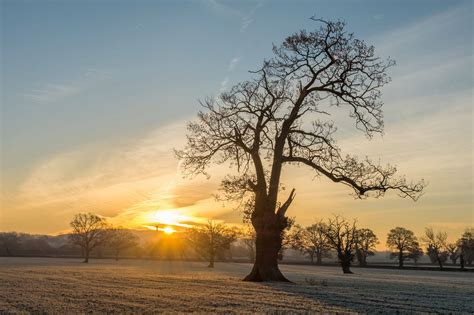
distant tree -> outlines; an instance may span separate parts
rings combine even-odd
[[[112,249],[114,253],[115,259],[118,260],[121,251],[128,248],[134,247],[138,245],[138,237],[134,233],[127,229],[120,227],[112,228],[108,229],[108,236],[107,243]]]
[[[17,255],[20,248],[20,237],[18,233],[14,232],[2,232],[4,233],[0,233],[0,247],[6,256],[10,256]]]
[[[248,255],[249,258],[252,263],[255,261],[255,249],[256,235],[255,231],[253,227],[247,226],[240,230],[240,238],[244,245],[247,251]]]
[[[375,255],[375,247],[379,242],[377,237],[373,231],[367,228],[357,230],[357,240],[355,245],[356,247],[356,256],[358,261],[361,266],[365,266],[367,263],[367,257]]]
[[[424,254],[422,249],[417,241],[412,244],[412,247],[410,247],[406,256],[406,259],[410,259],[414,261],[414,262],[416,265],[418,261],[423,255]]]
[[[419,245],[415,236],[413,232],[409,230],[402,227],[397,227],[389,231],[387,236],[387,240],[386,245],[390,248],[397,251],[391,254],[391,257],[398,257],[399,267],[402,268],[404,264],[404,260],[408,258],[410,254],[414,252]]]
[[[451,243],[446,245],[446,250],[450,259],[455,266],[459,257],[460,257],[461,251],[460,247],[455,243]]]
[[[282,239],[280,251],[278,253],[278,260],[283,260],[285,250],[290,249],[296,249],[297,245],[301,238],[302,230],[301,226],[296,224],[294,218],[288,218],[288,223],[286,228],[282,232],[281,240]]]
[[[88,263],[91,251],[98,246],[106,242],[108,234],[107,229],[107,224],[105,219],[93,213],[79,213],[81,214],[76,214],[70,224],[73,230],[70,235],[70,239],[72,243],[80,247],[81,247],[84,258],[84,263]]]
[[[350,269],[351,263],[354,257],[356,248],[357,234],[356,219],[351,223],[337,215],[332,218],[328,219],[324,233],[328,243],[329,247],[335,250],[343,271],[343,273],[352,273]]]
[[[194,227],[189,232],[189,239],[198,255],[210,261],[208,267],[213,268],[214,266],[215,258],[222,252],[230,249],[230,245],[238,238],[234,230],[227,227],[223,224],[209,220],[206,224]]]
[[[438,264],[438,266],[440,261],[442,265],[443,264],[448,260],[448,252],[446,251],[437,252],[433,247],[432,245],[429,245],[426,250],[426,253],[432,264]]]
[[[254,72],[251,80],[237,84],[217,97],[208,99],[202,102],[205,111],[198,113],[198,119],[188,125],[187,143],[184,149],[176,152],[183,169],[187,175],[205,174],[210,165],[228,163],[234,166],[239,175],[225,177],[222,186],[230,200],[248,200],[242,204],[253,205],[250,217],[257,234],[256,245],[256,259],[252,270],[245,280],[250,281],[288,281],[278,269],[278,258],[282,243],[282,232],[288,225],[287,211],[295,198],[295,189],[282,199],[280,195],[282,173],[289,164],[302,165],[333,182],[343,184],[351,188],[357,198],[364,198],[368,196],[381,197],[389,190],[394,190],[401,196],[416,200],[423,190],[424,182],[410,183],[403,177],[397,177],[396,167],[380,165],[368,159],[362,160],[354,156],[346,156],[341,153],[334,136],[336,129],[330,116],[336,106],[348,108],[357,128],[369,137],[383,132],[381,89],[390,80],[387,71],[395,62],[377,57],[374,48],[347,31],[343,22],[314,20],[321,26],[312,32],[303,30],[286,38],[282,44],[273,48],[274,57],[264,61],[262,67]]]
[[[432,228],[425,228],[425,234],[422,240],[426,244],[427,248],[427,252],[429,256],[434,258],[434,260],[438,263],[440,268],[443,269],[443,263],[447,258],[446,248],[447,242],[447,232],[441,232],[435,233]]]
[[[465,263],[471,265],[474,260],[474,228],[468,228],[462,235],[458,242],[457,242],[460,249],[460,261],[461,267],[463,270]]]
[[[329,246],[328,241],[325,234],[326,225],[322,220],[314,224],[305,228],[304,229],[301,234],[300,242],[296,243],[296,247],[310,258],[311,264],[313,264],[316,257],[316,264],[321,265],[323,257],[330,257],[330,251],[331,247]]]
[[[20,238],[21,240],[21,251],[23,255],[34,256],[50,255],[55,253],[54,248],[50,245],[46,236],[40,236],[24,234],[21,234]]]

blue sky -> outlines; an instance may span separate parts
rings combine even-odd
[[[100,177],[103,189],[126,183],[123,167],[143,180],[150,180],[150,185],[130,190],[148,194],[158,186],[160,174],[146,175],[154,166],[147,166],[145,171],[135,164],[155,163],[175,167],[168,153],[161,157],[156,152],[169,152],[182,138],[182,122],[192,119],[199,109],[198,99],[213,95],[239,81],[249,77],[248,70],[256,69],[264,58],[271,58],[271,46],[297,30],[315,27],[309,16],[345,20],[350,31],[375,46],[381,56],[394,58],[398,64],[391,72],[393,82],[384,92],[387,131],[383,139],[358,152],[363,155],[375,152],[377,157],[407,166],[402,172],[413,178],[425,177],[440,191],[450,191],[443,207],[454,206],[453,225],[472,220],[472,179],[466,179],[462,190],[451,180],[437,188],[436,183],[462,174],[466,167],[472,172],[472,98],[472,56],[473,52],[472,1],[157,1],[5,1],[1,2],[2,20],[2,70],[1,155],[4,223],[7,228],[46,232],[53,232],[68,227],[65,219],[80,208],[78,203],[93,197],[72,201],[68,199],[74,192],[86,193],[88,187]],[[24,194],[32,195],[40,185],[42,197],[54,195],[60,199],[38,207],[36,211],[51,211],[55,224],[51,227],[33,227],[36,215],[20,209]],[[148,143],[161,128],[167,130],[173,140],[159,150],[151,149],[138,158],[134,156],[129,164],[112,158],[136,150],[139,143]],[[447,219],[433,212],[441,194],[435,192],[420,206],[432,210],[433,217],[421,223],[428,224]],[[404,143],[401,138],[390,138],[390,131],[398,128],[418,135]],[[129,213],[134,206],[114,205],[114,210],[96,209],[112,216]],[[352,127],[341,127],[342,141],[358,136]],[[74,189],[48,191],[44,188],[71,182]],[[406,207],[406,201],[394,201],[389,205],[394,212]],[[432,168],[422,171],[415,167],[427,159]],[[131,197],[133,204],[147,202],[137,197]],[[70,210],[57,213],[52,210],[67,206]],[[453,155],[454,150],[462,161],[452,161]],[[345,205],[332,207],[344,213]],[[347,215],[364,216],[363,210]],[[222,218],[236,221],[235,214]],[[432,146],[438,145],[445,150],[436,151]],[[180,182],[173,189],[186,186]],[[411,166],[406,160],[416,160]],[[469,119],[458,121],[458,117]]]

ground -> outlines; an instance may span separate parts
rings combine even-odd
[[[234,263],[217,263],[215,269],[207,268],[205,263],[156,261],[124,260],[116,262],[112,260],[93,260],[87,265],[76,259],[30,258],[0,258],[0,313],[31,312],[35,313],[122,312],[132,313],[171,312],[218,312],[222,313],[287,312],[314,312],[318,311],[335,312],[440,312],[444,313],[455,312],[474,313],[474,273],[375,269],[354,269],[355,274],[344,276],[339,268],[329,267],[281,265],[282,272],[295,283],[252,283],[240,281],[252,267],[248,264]]]

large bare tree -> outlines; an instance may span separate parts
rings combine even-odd
[[[339,21],[325,21],[313,19],[321,26],[311,33],[303,30],[290,36],[280,45],[273,48],[274,57],[264,61],[263,66],[253,73],[253,79],[238,84],[215,98],[209,98],[201,102],[204,108],[198,115],[198,120],[189,123],[187,143],[184,149],[175,151],[187,175],[204,174],[212,163],[232,163],[236,171],[223,180],[222,188],[227,199],[244,200],[256,233],[256,257],[253,269],[245,279],[251,281],[287,281],[278,268],[277,259],[282,239],[282,234],[288,223],[286,213],[295,197],[295,188],[280,201],[282,169],[290,164],[300,164],[311,168],[316,174],[326,177],[331,181],[349,186],[358,198],[369,196],[381,197],[387,190],[395,190],[402,196],[416,200],[423,190],[424,182],[410,183],[403,177],[396,177],[396,168],[390,165],[382,166],[367,159],[361,160],[356,157],[343,154],[337,145],[334,136],[336,128],[329,114],[336,107],[347,107],[356,127],[369,137],[383,132],[383,120],[380,88],[390,81],[386,70],[395,63],[390,59],[384,60],[376,56],[373,48],[346,31],[344,23]]]

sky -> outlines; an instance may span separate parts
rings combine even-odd
[[[285,169],[282,179],[286,187],[295,187],[297,196],[288,214],[304,227],[333,214],[358,219],[359,225],[373,229],[384,244],[386,233],[395,226],[405,226],[420,236],[426,226],[448,232],[450,240],[455,240],[467,226],[473,226],[473,118],[472,103],[473,81],[473,1],[362,1],[221,1],[217,0],[175,1],[96,1],[84,0],[43,1],[1,0],[1,177],[0,230],[55,234],[67,230],[71,217],[77,212],[93,212],[107,217],[111,222],[134,228],[142,228],[148,219],[163,210],[198,221],[210,218],[229,223],[242,223],[241,214],[231,205],[216,201],[213,195],[228,169],[224,166],[214,167],[210,177],[183,178],[172,149],[184,147],[187,122],[196,118],[200,99],[216,95],[240,81],[251,78],[250,70],[258,69],[264,59],[272,56],[271,47],[296,31],[318,27],[309,17],[344,20],[352,33],[376,47],[378,56],[395,58],[397,65],[389,71],[393,81],[383,89],[385,133],[369,141],[350,121],[342,122],[336,135],[342,151],[397,165],[399,172],[414,180],[423,179],[429,183],[424,195],[417,203],[389,193],[381,199],[354,200],[348,187],[332,183],[302,167]]]

